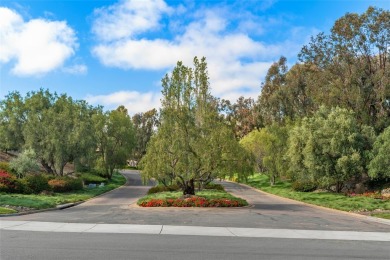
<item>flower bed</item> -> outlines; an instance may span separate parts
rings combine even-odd
[[[365,192],[361,194],[351,193],[347,194],[347,196],[352,197],[366,197],[370,198],[386,200],[390,200],[390,197],[384,196],[379,192]]]
[[[218,199],[207,199],[203,197],[194,196],[189,198],[163,199],[151,199],[141,202],[137,205],[144,207],[239,207],[246,206],[249,204],[245,200],[239,199],[228,199],[224,198]]]

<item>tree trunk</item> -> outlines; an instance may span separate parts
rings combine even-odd
[[[52,174],[54,173],[52,169],[45,160],[42,159],[41,162],[41,164],[44,168],[46,172]]]
[[[183,195],[195,195],[195,190],[194,179],[192,179],[188,181],[185,181],[185,184],[183,190]]]
[[[271,186],[274,186],[276,177],[273,175],[271,175],[270,178],[270,182]]]

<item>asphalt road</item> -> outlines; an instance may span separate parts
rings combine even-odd
[[[150,186],[143,186],[139,175],[137,171],[124,170],[124,174],[128,180],[126,186],[77,206],[63,210],[53,211],[14,217],[3,217],[2,220],[35,221],[81,223],[141,224],[161,225],[199,226],[224,227],[263,228],[317,230],[369,231],[390,232],[390,225],[370,221],[362,217],[357,217],[338,212],[311,207],[298,202],[278,198],[235,183],[223,182],[227,190],[247,200],[253,206],[246,208],[141,208],[136,205],[137,199],[146,193]]]
[[[335,211],[331,211],[308,206],[301,203],[275,197],[235,183],[223,183],[229,191],[248,200],[252,207],[244,208],[141,208],[135,205],[138,198],[146,193],[148,186],[142,186],[138,171],[123,171],[129,182],[123,187],[74,207],[67,209],[20,216],[0,218],[0,260],[17,259],[175,259],[294,259],[390,259],[390,245],[388,237],[390,230],[390,225],[372,221],[366,218],[353,216]]]
[[[214,237],[198,236],[186,236],[123,234],[50,233],[42,232],[2,231],[0,239],[1,248],[0,255],[2,260],[35,259],[43,260],[68,259],[151,259],[177,259],[184,260],[215,259],[232,260],[241,259],[245,260],[256,259],[265,259],[269,260],[276,259],[284,260],[325,259],[381,259],[386,260],[390,259],[389,242],[344,241],[334,240],[305,240],[261,238]]]

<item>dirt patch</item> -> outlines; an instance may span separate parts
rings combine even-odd
[[[18,157],[14,154],[2,152],[0,152],[0,162],[8,162],[14,158]]]

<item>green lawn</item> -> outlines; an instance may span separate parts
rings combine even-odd
[[[278,181],[274,186],[270,186],[269,177],[265,175],[256,174],[248,178],[248,179],[245,183],[251,186],[272,194],[316,205],[347,211],[372,211],[376,209],[383,210],[390,210],[390,200],[381,200],[368,197],[357,196],[353,197],[348,197],[342,194],[327,192],[322,193],[304,192],[297,192],[292,190],[289,182]]]
[[[65,193],[55,193],[52,195],[33,195],[17,194],[1,193],[0,198],[0,206],[3,205],[22,206],[30,208],[38,209],[42,209],[51,208],[61,204],[77,202],[83,201],[91,198],[116,188],[124,184],[126,180],[123,176],[117,173],[113,175],[112,180],[108,182],[108,184],[103,187],[99,188],[99,187],[91,189],[85,188],[81,190]]]

